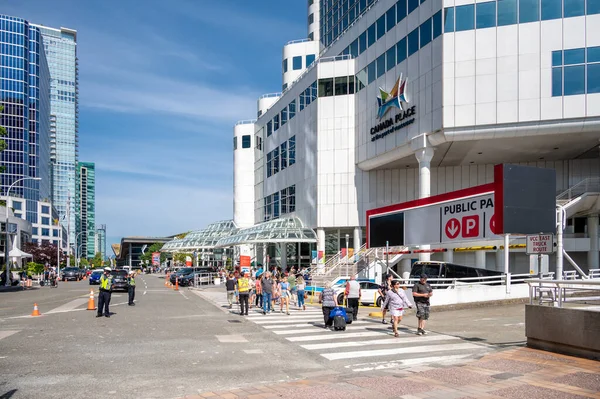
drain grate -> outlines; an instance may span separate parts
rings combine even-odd
[[[233,323],[241,323],[241,320],[228,320],[228,322]]]

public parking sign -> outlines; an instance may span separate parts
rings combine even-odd
[[[526,235],[526,253],[529,255],[535,255],[550,254],[554,253],[554,234],[541,234],[537,235]]]

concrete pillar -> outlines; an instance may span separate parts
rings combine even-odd
[[[318,229],[317,230],[317,250],[318,252],[321,251],[324,253],[325,249],[325,233],[324,229],[320,228]]]
[[[362,240],[362,231],[360,227],[355,227],[354,230],[353,234],[354,252],[357,253],[362,245],[361,238]]]
[[[283,271],[285,271],[287,267],[287,244],[285,243],[281,243],[279,244],[280,248],[280,265]]]
[[[450,249],[448,249],[448,251],[443,253],[443,260],[444,262],[453,263],[454,261],[454,251],[453,251]]]
[[[399,271],[400,277],[401,275],[403,279],[408,279],[411,269],[412,266],[410,258],[405,258],[400,261],[400,267]]]
[[[499,245],[498,248],[495,253],[495,270],[498,271],[502,271],[503,269],[504,256],[504,252],[501,248],[500,250]]]
[[[431,193],[430,178],[431,171],[430,166],[431,159],[433,158],[434,152],[433,148],[429,147],[424,147],[416,151],[415,155],[419,163],[419,199],[429,197]],[[424,261],[428,261],[432,258],[430,253],[419,254],[419,260]],[[421,245],[420,248],[425,250],[430,249],[430,245]]]
[[[596,269],[600,268],[600,261],[599,238],[599,215],[592,215],[587,217],[587,225],[588,235],[590,239],[590,250],[588,253],[588,269]]]
[[[480,268],[485,269],[486,267],[486,251],[475,251],[475,264],[477,268]]]

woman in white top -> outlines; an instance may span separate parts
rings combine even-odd
[[[393,323],[393,330],[395,337],[399,336],[397,329],[398,324],[402,319],[404,308],[412,308],[412,305],[404,292],[400,287],[400,281],[395,280],[397,281],[393,281],[391,289],[387,291],[383,307],[389,309],[392,317]]]

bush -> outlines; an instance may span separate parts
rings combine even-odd
[[[27,264],[27,268],[28,274],[35,275],[43,273],[44,269],[44,265],[42,264],[37,263],[33,262],[28,262]]]

